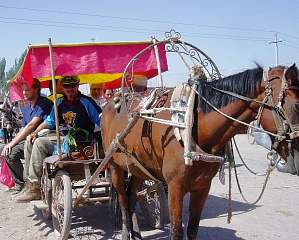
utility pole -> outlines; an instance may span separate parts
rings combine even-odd
[[[275,47],[275,63],[277,67],[278,65],[278,43],[281,43],[282,41],[283,40],[278,40],[277,32],[275,32],[274,35],[274,41],[268,43],[271,44],[276,44],[274,45]]]

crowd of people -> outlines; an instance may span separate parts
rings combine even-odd
[[[55,142],[51,141],[45,136],[39,136],[39,132],[44,129],[55,129],[55,120],[53,104],[51,95],[47,97],[41,96],[41,86],[38,79],[34,79],[31,87],[26,84],[22,85],[23,94],[27,104],[21,109],[23,115],[22,128],[16,136],[9,143],[0,145],[0,151],[5,160],[15,183],[15,187],[9,190],[13,195],[14,202],[27,202],[41,199],[40,183],[42,175],[43,161],[46,157],[54,154]],[[100,84],[90,84],[90,97],[83,94],[79,91],[79,79],[74,76],[67,76],[59,80],[57,85],[60,95],[57,101],[59,128],[62,135],[66,135],[71,129],[75,137],[79,142],[84,135],[84,141],[90,141],[96,128],[99,129],[102,109],[113,94],[111,90],[104,90]],[[24,163],[20,160],[24,159]]]

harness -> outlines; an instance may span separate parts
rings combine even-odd
[[[199,97],[206,102],[209,106],[222,115],[228,118],[233,121],[237,122],[246,126],[250,128],[258,130],[268,134],[275,138],[272,144],[272,149],[276,150],[280,142],[284,140],[292,140],[299,136],[299,124],[292,124],[283,108],[283,101],[285,97],[285,91],[288,89],[296,89],[298,88],[288,87],[286,82],[285,75],[286,69],[285,69],[282,77],[277,76],[270,79],[268,78],[269,72],[264,70],[263,76],[263,80],[265,83],[265,98],[261,101],[254,99],[228,91],[223,90],[212,86],[207,83],[206,86],[216,91],[235,97],[244,101],[251,102],[255,102],[261,105],[260,106],[256,118],[258,125],[260,125],[261,117],[264,109],[267,108],[271,110],[277,131],[277,134],[267,131],[260,127],[255,126],[239,120],[224,113],[220,110],[211,104],[207,99],[202,96],[196,91]],[[281,80],[281,86],[280,91],[278,97],[278,101],[276,105],[273,99],[273,94],[272,81],[278,78],[282,79]]]

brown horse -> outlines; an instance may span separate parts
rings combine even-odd
[[[213,82],[199,81],[198,86],[198,107],[194,109],[195,115],[193,130],[193,136],[198,145],[207,153],[216,154],[220,153],[229,140],[243,128],[242,124],[229,119],[210,108],[202,97],[226,114],[247,123],[255,119],[261,104],[256,101],[263,101],[269,89],[272,89],[269,100],[261,113],[261,124],[265,130],[275,133],[279,131],[274,119],[276,104],[280,101],[286,114],[292,124],[299,124],[298,113],[299,95],[298,88],[299,84],[297,67],[293,64],[290,68],[280,67],[270,69],[265,76],[263,69],[259,67],[236,74]],[[187,232],[188,239],[196,239],[201,213],[210,189],[211,181],[219,169],[220,164],[200,161],[193,162],[192,166],[184,165],[184,149],[181,143],[177,141],[172,127],[139,119],[121,144],[154,176],[168,184],[168,198],[170,222],[171,226],[170,239],[183,239],[182,214],[183,196],[190,191],[189,218]],[[148,178],[134,163],[131,157],[118,150],[114,155],[110,165],[112,174],[112,181],[118,193],[118,197],[122,215],[122,239],[137,239],[141,239],[135,211],[136,193],[143,180]],[[102,117],[102,133],[104,149],[106,150],[116,135],[124,129],[130,117],[122,107],[120,111],[115,110],[112,102],[104,109]],[[279,154],[286,159],[290,153],[287,142],[279,140],[276,148]],[[161,97],[158,104],[166,107],[170,106],[171,91]],[[216,89],[221,89],[257,100],[251,101],[240,99],[236,95],[232,96],[228,93],[220,92]],[[128,189],[125,188],[124,177],[124,171],[129,171],[132,175]],[[164,119],[170,119],[170,113],[163,112],[156,115]],[[290,138],[289,133],[285,132],[281,135]],[[286,86],[282,85],[285,81]]]

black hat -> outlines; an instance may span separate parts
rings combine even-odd
[[[62,76],[61,83],[64,87],[70,86],[74,86],[78,84],[79,82],[79,78],[76,76],[64,76],[63,78]]]

